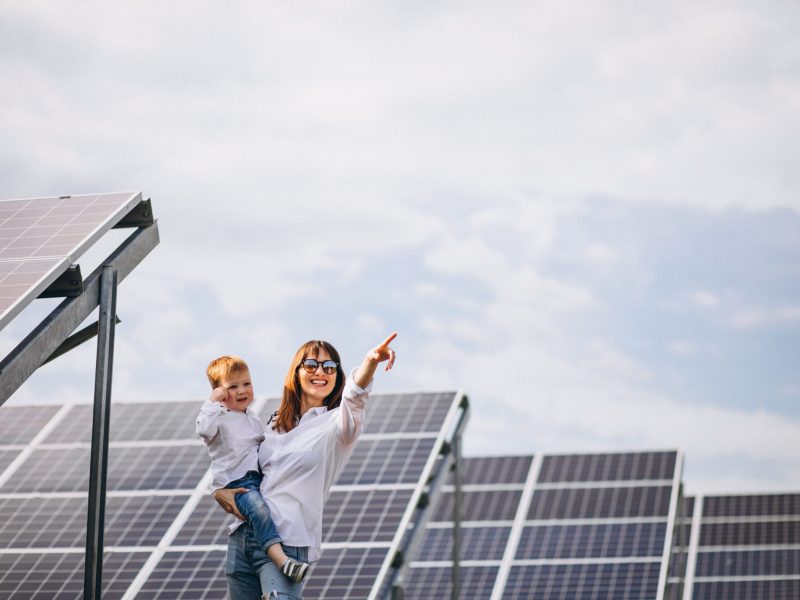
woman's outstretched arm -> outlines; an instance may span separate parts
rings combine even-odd
[[[379,345],[369,351],[354,375],[354,381],[360,388],[366,388],[372,380],[375,372],[379,363],[388,361],[384,370],[387,371],[391,369],[394,363],[396,354],[394,350],[390,347],[391,342],[397,337],[396,331],[388,337]]]

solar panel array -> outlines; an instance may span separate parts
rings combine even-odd
[[[670,600],[707,600],[721,598],[732,600],[794,600],[800,597],[800,494],[769,494],[698,496],[686,499],[676,532],[675,567],[671,574],[669,596]]]
[[[170,599],[225,598],[224,561],[229,517],[208,497],[209,463],[205,449],[193,429],[201,401],[112,405],[102,596],[108,598]],[[436,464],[437,450],[455,416],[460,396],[452,392],[372,396],[369,406],[367,430],[330,494],[324,517],[323,557],[306,578],[305,598],[368,598],[389,575],[391,559],[409,523],[410,511]],[[87,405],[57,406],[4,406],[0,418],[0,598],[82,598],[92,407]],[[260,402],[260,416],[265,417],[277,407],[277,399]]]
[[[461,594],[462,598],[544,599],[557,598],[607,600],[661,598],[666,582],[666,566],[671,546],[671,533],[676,511],[681,468],[680,455],[675,452],[472,458],[464,460],[462,480],[462,535],[460,569]],[[407,598],[447,598],[451,592],[452,511],[454,490],[451,484],[440,496],[420,551],[412,563]]]
[[[0,201],[0,329],[6,326],[25,306],[42,292],[103,234],[121,220],[142,199],[139,193],[107,194],[39,198]]]
[[[460,597],[466,598],[605,600],[636,599],[705,600],[713,598],[786,600],[800,598],[800,494],[702,496],[680,499],[681,455],[675,452],[621,453],[462,458]],[[227,517],[207,494],[208,458],[193,428],[200,401],[111,405],[111,443],[106,514],[103,596],[107,598],[225,598],[224,565]],[[416,501],[437,461],[436,451],[453,421],[459,397],[456,393],[376,395],[371,399],[366,432],[331,492],[324,519],[324,554],[307,579],[305,598],[368,598],[386,590],[392,557],[408,527]],[[92,406],[86,405],[3,407],[0,417],[0,598],[82,598]],[[449,480],[430,508],[432,515],[407,575],[406,598],[448,598],[451,585],[453,486]],[[277,400],[259,402],[262,418],[273,412]]]

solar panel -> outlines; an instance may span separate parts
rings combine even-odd
[[[800,494],[779,494],[753,494],[706,496],[696,496],[692,501],[690,522],[691,531],[685,551],[685,570],[675,572],[674,588],[682,588],[684,599],[728,598],[732,600],[768,600],[800,598]]]
[[[681,458],[678,452],[640,452],[630,453],[477,458],[463,459],[461,516],[462,524],[460,563],[462,596],[500,599],[559,598],[605,600],[661,598],[665,588],[680,479]],[[433,521],[428,524],[425,541],[412,563],[407,598],[430,598],[431,585],[437,589],[436,597],[449,597],[452,541],[453,486],[445,488],[434,508]],[[494,580],[478,584],[479,593],[465,582],[478,570],[493,573]]]
[[[108,194],[39,198],[0,201],[0,330],[4,327],[29,303],[40,294],[102,235],[116,224],[142,200],[139,193]]]
[[[162,403],[114,403],[111,408],[110,443],[105,529],[104,598],[221,598],[225,596],[224,560],[229,518],[207,494],[209,458],[194,430],[194,421],[202,401]],[[368,406],[366,428],[353,456],[332,489],[324,514],[323,557],[306,578],[305,598],[341,597],[374,598],[390,572],[390,563],[410,523],[410,512],[437,464],[436,453],[453,422],[461,395],[452,393],[374,395]],[[0,597],[38,598],[57,590],[59,599],[83,597],[83,569],[92,410],[88,405],[46,406],[3,406],[0,429],[0,533]],[[262,418],[276,409],[277,398],[257,403]],[[24,569],[24,577],[14,570]]]

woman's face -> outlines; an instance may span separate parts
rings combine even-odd
[[[327,396],[331,394],[336,383],[337,373],[328,374],[323,371],[322,363],[327,360],[333,360],[327,351],[320,349],[317,355],[309,355],[305,358],[313,358],[317,360],[319,365],[313,373],[309,373],[300,365],[297,372],[300,384],[301,392],[303,399],[307,401],[311,401],[312,404],[321,406]]]

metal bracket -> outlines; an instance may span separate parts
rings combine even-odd
[[[98,321],[79,330],[67,338],[42,364],[43,365],[48,363],[85,342],[88,341],[98,335],[99,327],[99,321]],[[118,316],[115,316],[115,325],[122,323]]]
[[[84,289],[80,266],[76,265],[71,265],[54,281],[43,291],[39,294],[38,298],[77,297],[82,294]]]
[[[129,211],[117,224],[113,226],[114,229],[121,228],[146,227],[153,224],[154,221],[150,198],[140,202]]]

